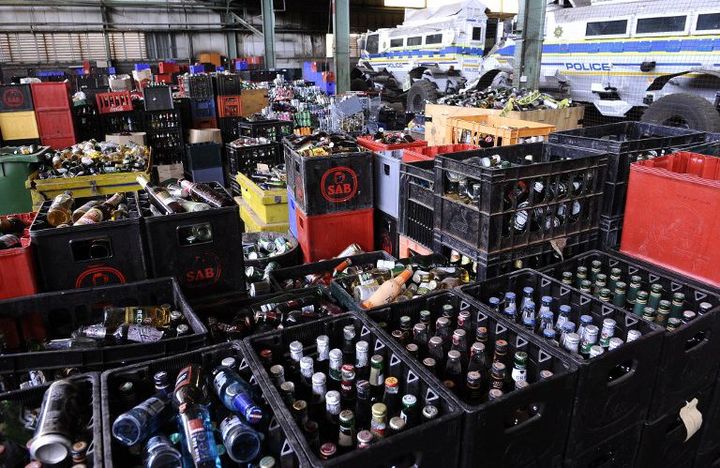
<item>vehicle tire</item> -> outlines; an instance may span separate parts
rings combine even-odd
[[[424,111],[426,101],[434,102],[438,96],[438,91],[435,85],[429,81],[423,79],[415,82],[408,92],[407,99],[406,112],[419,113],[425,112]]]
[[[653,103],[643,114],[641,120],[645,122],[671,126],[683,127],[696,130],[714,132],[720,131],[720,114],[709,101],[699,96],[686,93],[679,93],[666,96]]]
[[[364,79],[360,78],[356,78],[351,80],[351,91],[366,91],[370,88],[368,84]]]

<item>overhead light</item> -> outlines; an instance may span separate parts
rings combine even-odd
[[[426,0],[384,0],[384,6],[387,7],[413,8],[426,8]]]

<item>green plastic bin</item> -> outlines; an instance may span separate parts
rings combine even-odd
[[[25,181],[42,160],[41,156],[51,148],[47,146],[42,146],[36,153],[24,155],[25,154],[13,154],[17,149],[17,147],[9,146],[5,147],[0,147],[0,214],[8,214],[29,212],[32,211],[32,202],[30,192],[25,187]]]

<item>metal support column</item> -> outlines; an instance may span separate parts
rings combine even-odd
[[[334,71],[336,83],[336,93],[341,94],[350,90],[350,60],[349,43],[350,37],[349,12],[349,0],[332,0],[333,20],[334,46]]]
[[[261,0],[261,10],[263,25],[263,32],[265,52],[265,68],[270,69],[275,68],[275,36],[274,32],[275,26],[275,19],[273,7],[273,0]]]
[[[225,14],[224,17],[226,24],[233,26],[233,30],[226,33],[227,49],[227,55],[230,61],[231,72],[232,70],[232,61],[238,57],[237,42],[237,35],[234,29],[235,19],[232,14]]]
[[[513,85],[517,87],[521,86],[531,89],[537,89],[539,84],[540,68],[544,35],[545,15],[547,4],[546,0],[520,0],[518,6],[518,16],[515,34],[514,75]]]
[[[103,24],[102,26],[106,58],[108,66],[112,66],[112,56],[111,47],[108,29],[108,25],[110,24],[110,19],[105,2],[101,0],[100,4],[101,16]]]

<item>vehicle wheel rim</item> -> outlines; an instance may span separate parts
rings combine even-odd
[[[688,121],[683,117],[679,115],[676,115],[664,120],[662,124],[666,126],[682,128],[690,128]]]

